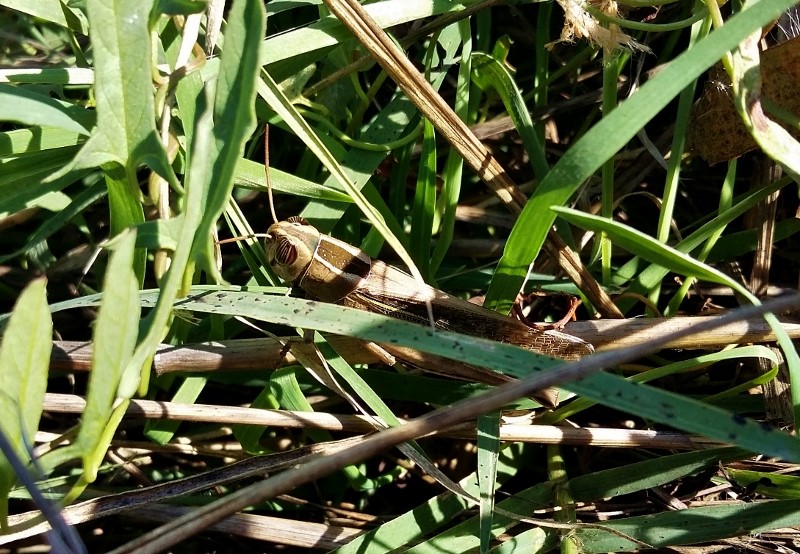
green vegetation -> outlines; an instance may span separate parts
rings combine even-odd
[[[382,0],[366,3],[367,17],[344,0],[232,0],[212,18],[200,1],[0,0],[0,327],[0,433],[0,543],[43,539],[48,524],[59,532],[49,538],[61,549],[160,551],[178,543],[188,551],[219,551],[314,547],[343,552],[609,552],[697,544],[791,543],[778,529],[800,526],[800,505],[788,464],[800,461],[800,441],[784,430],[800,419],[800,386],[778,394],[784,413],[773,405],[775,384],[800,382],[795,328],[766,313],[772,344],[747,335],[665,349],[662,332],[643,334],[636,352],[614,348],[609,321],[669,316],[672,330],[686,328],[711,306],[722,312],[764,301],[768,286],[796,288],[796,201],[781,191],[800,179],[800,146],[792,136],[797,116],[760,93],[774,86],[758,51],[763,28],[794,6],[794,0],[696,4],[637,0],[609,6],[511,0]],[[462,299],[485,293],[485,307],[508,313],[522,290],[581,298],[578,319],[597,320],[600,331],[568,324],[565,330],[595,344],[600,354],[568,363],[514,345],[437,330],[397,318],[308,299],[275,276],[259,238],[272,222],[269,187],[279,219],[298,215],[326,233]],[[560,406],[547,411],[525,393],[488,403],[494,386],[431,375],[445,359],[561,388]],[[396,364],[354,339],[411,349],[440,361]],[[533,319],[557,321],[565,310],[549,297],[534,306]],[[738,111],[731,124],[697,98]],[[162,538],[150,541],[141,529],[142,519]],[[706,79],[716,63],[723,80]]]

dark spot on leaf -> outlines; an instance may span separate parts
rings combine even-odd
[[[746,418],[742,415],[737,413],[738,414],[733,414],[733,418],[732,416],[733,421],[739,425],[745,425],[747,422]]]
[[[759,424],[762,430],[762,431],[769,432],[774,432],[775,428],[771,425],[766,422],[760,422]]]
[[[301,311],[301,310],[296,308],[296,309],[293,310],[294,315],[295,314],[299,314]]]
[[[738,436],[736,433],[729,433],[728,436],[728,440],[731,442],[736,442],[736,440]]]

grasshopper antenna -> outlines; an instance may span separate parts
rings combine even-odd
[[[269,124],[266,124],[264,131],[264,145],[265,173],[269,203],[270,211],[274,224],[278,222],[275,210],[272,190],[270,178],[269,143]]]

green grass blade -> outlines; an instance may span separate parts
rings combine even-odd
[[[426,120],[424,124],[423,142],[418,175],[413,203],[411,235],[411,252],[417,263],[421,273],[427,282],[430,276],[430,254],[436,198],[436,145],[435,130],[432,124]]]
[[[693,508],[604,522],[605,527],[636,539],[656,548],[664,548],[672,545],[710,542],[736,536],[762,533],[770,530],[800,525],[800,500],[772,501]],[[579,529],[577,535],[583,546],[584,552],[591,553],[624,552],[641,551],[642,545],[624,538],[620,535],[601,529]]]
[[[484,89],[492,87],[499,95],[521,137],[532,166],[534,174],[537,179],[543,179],[550,169],[546,159],[543,145],[538,136],[529,112],[521,93],[514,80],[506,68],[495,58],[485,53],[475,51],[472,55],[473,72],[475,81]]]
[[[477,427],[478,467],[477,473],[480,492],[479,496],[480,502],[479,509],[480,531],[480,552],[487,552],[491,538],[491,534],[494,504],[497,481],[497,469],[500,447],[500,433],[501,415],[499,411],[479,418]]]
[[[700,262],[677,250],[667,246],[636,230],[607,219],[564,208],[554,208],[564,219],[588,228],[607,233],[616,244],[673,271],[725,285],[741,295],[753,304],[758,304],[759,300],[740,283],[718,270]],[[773,314],[768,313],[763,316],[773,330],[784,353],[791,381],[800,384],[800,357],[791,339]],[[796,422],[800,420],[800,387],[793,387],[791,390]]]
[[[333,16],[328,16],[303,27],[268,38],[261,46],[260,65],[267,65],[297,57],[350,40],[354,40],[352,34]],[[447,0],[385,0],[364,6],[380,27],[386,28],[461,9],[461,5],[474,3],[475,0],[458,2]]]
[[[132,355],[138,338],[140,313],[139,286],[133,267],[136,233],[131,230],[120,235],[115,244],[105,276],[103,298],[94,328],[92,359],[92,367],[81,425],[75,443],[83,459],[84,481],[94,483],[99,465],[105,454],[107,445],[100,443],[110,419],[122,372]]]
[[[702,263],[688,255],[668,246],[637,230],[608,219],[561,207],[553,207],[554,211],[563,219],[579,227],[592,230],[598,233],[606,233],[616,245],[644,258],[651,262],[676,273],[730,286],[736,290],[741,290],[741,286],[728,276],[712,267]]]
[[[323,200],[347,203],[351,202],[351,198],[336,189],[323,184],[315,183],[275,168],[269,168],[270,184],[275,192]],[[267,190],[266,176],[264,165],[247,159],[240,159],[237,163],[234,178],[235,184],[240,187],[263,192]]]
[[[451,521],[472,506],[468,501],[450,492],[445,492],[431,499],[414,509],[405,513],[373,530],[358,537],[339,549],[335,550],[335,554],[377,554],[398,549],[414,542],[423,536]],[[514,449],[505,449],[498,459],[497,479],[498,485],[504,482],[515,473],[518,460],[512,453]],[[463,489],[473,496],[477,496],[479,492],[477,472],[459,482]]]

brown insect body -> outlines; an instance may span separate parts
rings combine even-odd
[[[427,285],[420,286],[414,278],[403,271],[371,258],[358,248],[319,233],[314,227],[296,218],[271,225],[267,233],[266,250],[271,266],[280,277],[302,288],[317,299],[385,315],[425,325],[429,324],[427,302],[431,304],[436,328],[517,345],[548,356],[573,361],[594,352],[593,346],[580,339],[559,331],[534,329],[516,320],[450,295]],[[450,375],[457,371],[457,377],[495,384],[509,380],[507,376],[484,369],[425,355],[411,354],[411,349],[382,345],[393,355],[417,365],[435,358],[437,367],[422,367],[436,372]],[[454,364],[463,370],[453,369]]]

